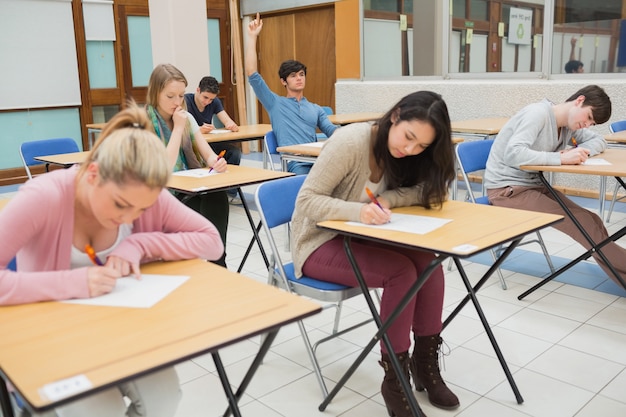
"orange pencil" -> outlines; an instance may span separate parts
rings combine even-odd
[[[223,158],[224,154],[225,156],[226,150],[222,150],[218,155],[216,160],[216,164],[218,160],[219,162],[219,159]],[[213,166],[209,171],[210,174],[213,170]]]
[[[384,211],[383,207],[381,205],[377,199],[368,187],[365,187],[365,190],[367,194],[371,201],[377,205],[380,209]]]
[[[573,144],[574,147],[578,147],[578,145],[576,140],[573,136],[571,139],[571,140]]]
[[[92,246],[88,243],[85,247],[85,251],[93,263],[98,266],[103,266],[103,263],[101,262]]]

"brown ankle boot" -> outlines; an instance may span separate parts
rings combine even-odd
[[[420,336],[415,338],[415,347],[411,358],[410,367],[416,390],[421,392],[426,389],[431,404],[442,409],[454,409],[459,407],[459,401],[457,396],[447,387],[440,374],[438,359],[439,350],[442,340],[439,334],[429,336]]]
[[[385,372],[384,380],[381,386],[381,393],[384,399],[387,410],[390,417],[413,417],[408,401],[391,364],[390,359],[388,354],[383,353],[381,361],[378,362],[383,368]],[[407,352],[396,354],[403,370],[406,379],[410,385],[409,368],[409,364],[410,360]],[[418,406],[421,417],[426,417],[422,410]]]

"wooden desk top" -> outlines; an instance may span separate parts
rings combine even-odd
[[[504,118],[497,118],[475,119],[456,121],[451,121],[452,132],[459,133],[465,133],[487,135],[496,135],[504,125],[510,118],[502,117]]]
[[[243,141],[248,140],[263,139],[266,133],[273,129],[270,124],[256,124],[252,125],[247,125],[239,126],[239,132],[215,133],[211,133],[203,134],[204,138],[210,143],[229,141]]]
[[[283,153],[295,155],[301,155],[305,156],[318,157],[323,149],[323,144],[327,141],[321,141],[321,142],[317,142],[302,144],[277,147],[277,151],[280,153]],[[457,144],[463,142],[465,138],[456,137],[452,137],[453,144]],[[318,145],[321,143],[322,146]]]
[[[90,124],[86,124],[86,126],[88,129],[97,130],[103,130],[104,126],[105,128],[106,123],[92,123]]]
[[[297,155],[303,155],[307,156],[318,157],[320,154],[326,141],[322,141],[320,142],[316,142],[303,144],[283,146],[277,148],[277,152]]]
[[[142,267],[142,272],[154,274],[187,275],[191,278],[151,308],[104,307],[50,302],[0,307],[0,370],[36,409],[49,408],[57,405],[42,397],[40,389],[47,384],[84,374],[95,388],[104,388],[131,379],[144,372],[176,364],[314,314],[322,310],[318,304],[253,280],[210,263],[198,260],[150,264]]]
[[[80,151],[82,152],[77,152],[61,154],[44,156],[35,157],[34,159],[47,163],[65,166],[68,166],[84,162],[89,154],[89,151]]]
[[[385,114],[378,112],[358,112],[356,113],[351,113],[337,114],[329,115],[328,118],[333,124],[345,125],[346,124],[361,122],[374,121],[379,119]]]
[[[626,176],[626,149],[612,148],[608,148],[602,153],[595,156],[589,159],[603,159],[609,162],[611,165],[567,165],[551,166],[535,165],[521,166],[520,168],[527,171],[555,172],[607,176],[617,176],[621,177]]]
[[[604,139],[608,142],[621,143],[626,143],[626,130],[617,132],[613,133],[610,133],[606,135],[604,135]]]
[[[258,168],[234,165],[228,165],[227,171],[222,173],[201,178],[178,176],[173,175],[168,183],[167,187],[173,190],[189,194],[210,191],[218,191],[218,190],[255,184],[275,179],[294,175],[293,173],[278,171],[274,171]]]
[[[441,210],[434,209],[428,210],[421,207],[406,207],[393,209],[393,213],[401,213],[447,219],[452,219],[452,221],[433,231],[424,235],[382,229],[374,227],[349,225],[344,221],[325,221],[318,224],[319,227],[331,230],[355,237],[370,239],[423,250],[463,258],[469,257],[485,250],[535,231],[561,220],[563,216],[557,215],[450,200],[445,202]]]

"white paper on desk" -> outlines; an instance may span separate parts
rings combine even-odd
[[[117,280],[114,290],[107,294],[92,298],[65,300],[64,303],[120,307],[143,308],[150,308],[177,288],[190,278],[187,276],[159,275],[149,274],[142,274],[140,281],[133,277],[124,277]]]
[[[215,129],[209,132],[209,133],[213,134],[230,133],[231,131],[227,129]]]
[[[368,227],[398,231],[419,234],[426,234],[439,228],[452,221],[452,219],[445,219],[423,216],[394,213],[389,223],[380,225],[371,225],[358,222],[347,222],[347,224]]]
[[[604,159],[600,158],[591,158],[593,159],[587,159],[584,163],[583,161],[582,165],[611,165],[611,163]]]
[[[183,170],[177,171],[172,173],[173,176],[178,176],[198,178],[208,177],[209,176],[218,174],[218,172],[214,170],[213,172],[208,169],[202,168],[198,168],[196,169]]]

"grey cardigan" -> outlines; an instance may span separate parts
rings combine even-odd
[[[370,173],[369,164],[370,141],[372,129],[372,123],[356,123],[342,127],[335,132],[325,145],[303,185],[297,199],[291,227],[292,252],[296,276],[302,277],[302,267],[308,256],[326,242],[335,237],[336,233],[320,229],[315,225],[320,221],[331,220],[360,221],[360,211],[365,203],[359,201]],[[380,195],[389,202],[391,208],[418,204],[419,186],[383,191]]]

